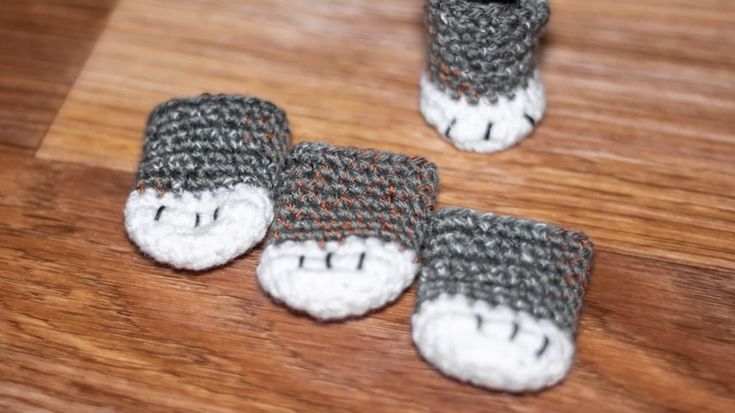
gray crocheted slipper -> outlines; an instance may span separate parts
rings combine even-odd
[[[141,249],[155,260],[181,269],[202,270],[223,264],[248,250],[263,238],[273,218],[271,194],[290,136],[286,114],[273,104],[253,98],[235,95],[204,95],[196,97],[172,100],[157,107],[149,118],[142,156],[137,173],[137,182],[127,201],[125,209],[125,226],[130,237]]]
[[[319,319],[328,320],[360,315],[391,302],[413,281],[418,270],[418,254],[433,207],[438,180],[436,167],[426,159],[371,150],[335,147],[320,143],[303,143],[293,147],[287,156],[275,197],[276,217],[268,237],[268,242],[257,271],[260,284],[271,296],[293,308],[307,313]]]
[[[546,104],[545,92],[534,62],[534,52],[538,38],[548,19],[550,13],[548,0],[428,0],[426,9],[429,40],[427,70],[421,80],[421,110],[426,120],[459,149],[480,152],[494,152],[508,148],[530,134],[543,117]]]
[[[516,392],[537,390],[560,381],[570,368],[574,353],[574,335],[587,281],[593,253],[593,245],[583,233],[568,231],[552,225],[505,216],[482,214],[466,209],[442,209],[431,219],[431,231],[422,254],[422,262],[415,314],[412,319],[413,339],[423,357],[445,374],[491,389]]]

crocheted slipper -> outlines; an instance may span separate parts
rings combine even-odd
[[[149,118],[143,152],[137,174],[137,184],[128,199],[125,208],[125,226],[130,237],[141,250],[157,261],[182,269],[202,270],[223,264],[243,253],[262,240],[273,218],[273,206],[270,195],[289,141],[290,134],[286,115],[273,104],[249,97],[205,94],[197,97],[171,100],[157,107]]]
[[[434,203],[438,178],[435,165],[422,158],[361,149],[335,147],[320,143],[304,143],[295,146],[287,156],[275,197],[276,217],[257,272],[261,287],[273,297],[318,319],[328,320],[360,315],[383,306],[397,297],[413,281],[418,270],[417,256]]]
[[[431,219],[431,233],[422,254],[422,266],[415,313],[412,318],[413,338],[418,350],[426,360],[447,375],[492,389],[517,392],[538,390],[556,383],[565,376],[571,365],[574,353],[574,335],[587,281],[594,247],[584,234],[565,230],[552,225],[510,217],[479,213],[466,209],[442,209]]]
[[[546,104],[546,96],[539,74],[535,69],[534,52],[538,38],[549,17],[549,0],[427,0],[427,24],[430,37],[427,70],[421,80],[421,110],[426,120],[457,147],[464,150],[480,152],[494,152],[508,148],[530,134],[543,117]]]

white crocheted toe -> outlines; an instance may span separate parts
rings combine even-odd
[[[271,296],[293,308],[307,313],[320,320],[332,320],[361,315],[383,306],[398,297],[412,282],[418,270],[414,251],[403,249],[396,243],[373,238],[350,237],[344,241],[321,243],[315,241],[291,242],[268,246],[263,253],[257,272],[260,284]]]
[[[461,295],[449,296],[443,295],[436,299],[424,302],[412,319],[413,339],[422,356],[445,374],[474,384],[496,390],[515,392],[534,391],[555,384],[565,376],[571,365],[574,353],[574,343],[571,334],[561,330],[549,320],[539,320],[524,312],[517,312],[506,306],[490,307],[485,301],[471,301]]]
[[[456,147],[463,150],[486,153],[504,150],[518,142],[531,133],[544,115],[546,104],[546,95],[539,75],[537,71],[525,87],[519,87],[515,92],[513,98],[500,97],[496,103],[490,103],[484,100],[474,105],[463,99],[455,100],[441,90],[425,75],[421,78],[421,111],[428,123],[435,127],[440,134],[451,140]]]
[[[247,251],[263,238],[273,218],[273,206],[267,190],[249,185],[242,184],[230,189],[221,189],[194,194],[184,192],[180,197],[169,193],[161,196],[152,188],[142,192],[134,191],[129,196],[125,209],[125,226],[130,237],[141,250],[157,261],[177,268],[191,270],[203,270],[223,264]]]

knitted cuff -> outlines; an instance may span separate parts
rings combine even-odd
[[[494,103],[501,96],[512,96],[515,90],[526,84],[533,75],[535,69],[534,52],[537,40],[549,17],[550,11],[547,0],[427,0],[426,19],[430,37],[427,70],[429,78],[437,87],[455,99],[464,98],[471,103],[477,103],[481,98]]]
[[[137,174],[137,184],[129,196],[125,208],[125,225],[129,236],[141,250],[159,262],[183,269],[202,270],[223,264],[246,251],[263,238],[273,218],[273,207],[271,196],[289,140],[289,129],[285,114],[273,104],[249,97],[205,94],[197,97],[172,100],[157,107],[149,118],[143,151]]]
[[[473,301],[482,300],[492,306],[505,305],[517,311],[523,311],[538,319],[546,319],[554,322],[561,330],[576,331],[577,316],[582,304],[593,254],[593,246],[585,234],[566,230],[554,225],[511,217],[477,213],[471,210],[450,208],[438,211],[432,219],[432,235],[422,253],[423,264],[417,298],[417,310],[425,302],[436,298],[442,294],[452,295],[461,294]]]
[[[287,241],[299,241],[314,240],[321,242],[342,240],[351,236],[376,238],[388,242],[397,242],[406,248],[418,251],[427,230],[427,219],[432,211],[438,179],[435,165],[423,158],[363,149],[336,147],[321,143],[303,143],[294,146],[286,158],[278,189],[275,195],[276,210],[274,224],[271,230],[269,244],[278,244]]]
[[[320,143],[303,143],[295,146],[287,156],[276,194],[276,217],[257,271],[259,283],[273,298],[321,320],[332,320],[362,315],[395,300],[413,281],[418,271],[418,253],[428,228],[427,222],[433,208],[437,183],[437,168],[425,159],[364,149],[334,147]]]
[[[570,231],[548,224],[510,217],[479,213],[465,209],[446,209],[437,212],[431,221],[432,230],[422,255],[423,259],[415,313],[412,318],[413,340],[424,358],[447,375],[481,386],[497,390],[521,392],[538,390],[556,383],[563,379],[571,366],[574,354],[574,333],[584,294],[593,253],[592,244],[584,234]]]
[[[230,188],[240,184],[249,184],[272,191],[277,176],[280,164],[289,142],[290,132],[285,113],[271,103],[254,98],[236,95],[216,95],[204,94],[196,97],[172,100],[158,106],[149,117],[142,157],[138,168],[136,190],[152,188],[164,193],[173,193],[209,191],[220,188]]]

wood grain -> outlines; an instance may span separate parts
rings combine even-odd
[[[3,196],[0,213],[5,218],[0,231],[0,272],[3,286],[0,343],[0,404],[9,410],[94,411],[105,409],[127,411],[364,411],[417,412],[440,411],[586,411],[593,403],[600,412],[727,411],[733,404],[732,357],[733,273],[692,267],[608,252],[601,245],[582,323],[576,367],[564,384],[540,395],[521,397],[498,395],[462,385],[442,377],[419,359],[409,337],[409,321],[414,299],[413,289],[392,307],[365,319],[322,326],[272,303],[261,292],[253,275],[260,250],[225,268],[195,277],[155,266],[135,252],[124,236],[119,209],[127,196],[130,174],[99,168],[50,163],[12,156],[0,156],[5,168],[0,174]]]
[[[492,156],[461,153],[436,137],[417,112],[418,84],[425,49],[420,0],[229,1],[223,0],[121,0],[36,155],[6,147],[0,151],[0,366],[0,411],[251,412],[442,412],[447,411],[580,412],[723,412],[735,409],[735,107],[735,3],[715,0],[552,1],[553,19],[543,42],[542,71],[549,90],[549,113],[534,136],[512,150]],[[441,177],[440,203],[547,220],[587,231],[598,251],[580,331],[576,366],[564,384],[538,395],[514,396],[488,392],[444,378],[419,358],[411,342],[409,324],[414,298],[413,288],[393,306],[361,320],[321,325],[274,304],[259,290],[254,275],[260,249],[221,269],[196,276],[153,265],[124,236],[121,211],[139,154],[142,131],[149,110],[160,101],[203,91],[243,92],[271,99],[288,111],[296,141],[321,140],[344,145],[369,146],[427,156],[439,164]],[[46,130],[43,104],[30,102],[17,122],[21,130]],[[31,23],[0,19],[0,32],[30,31]],[[22,68],[35,63],[18,58],[0,48],[0,58]],[[65,61],[50,82],[62,82],[71,64]],[[13,99],[13,92],[0,88],[0,102]],[[50,13],[38,4],[35,13]],[[67,19],[82,19],[74,10]]]
[[[66,96],[104,25],[107,16],[116,0],[3,0],[0,5],[0,77],[0,143],[33,149],[38,146]]]

